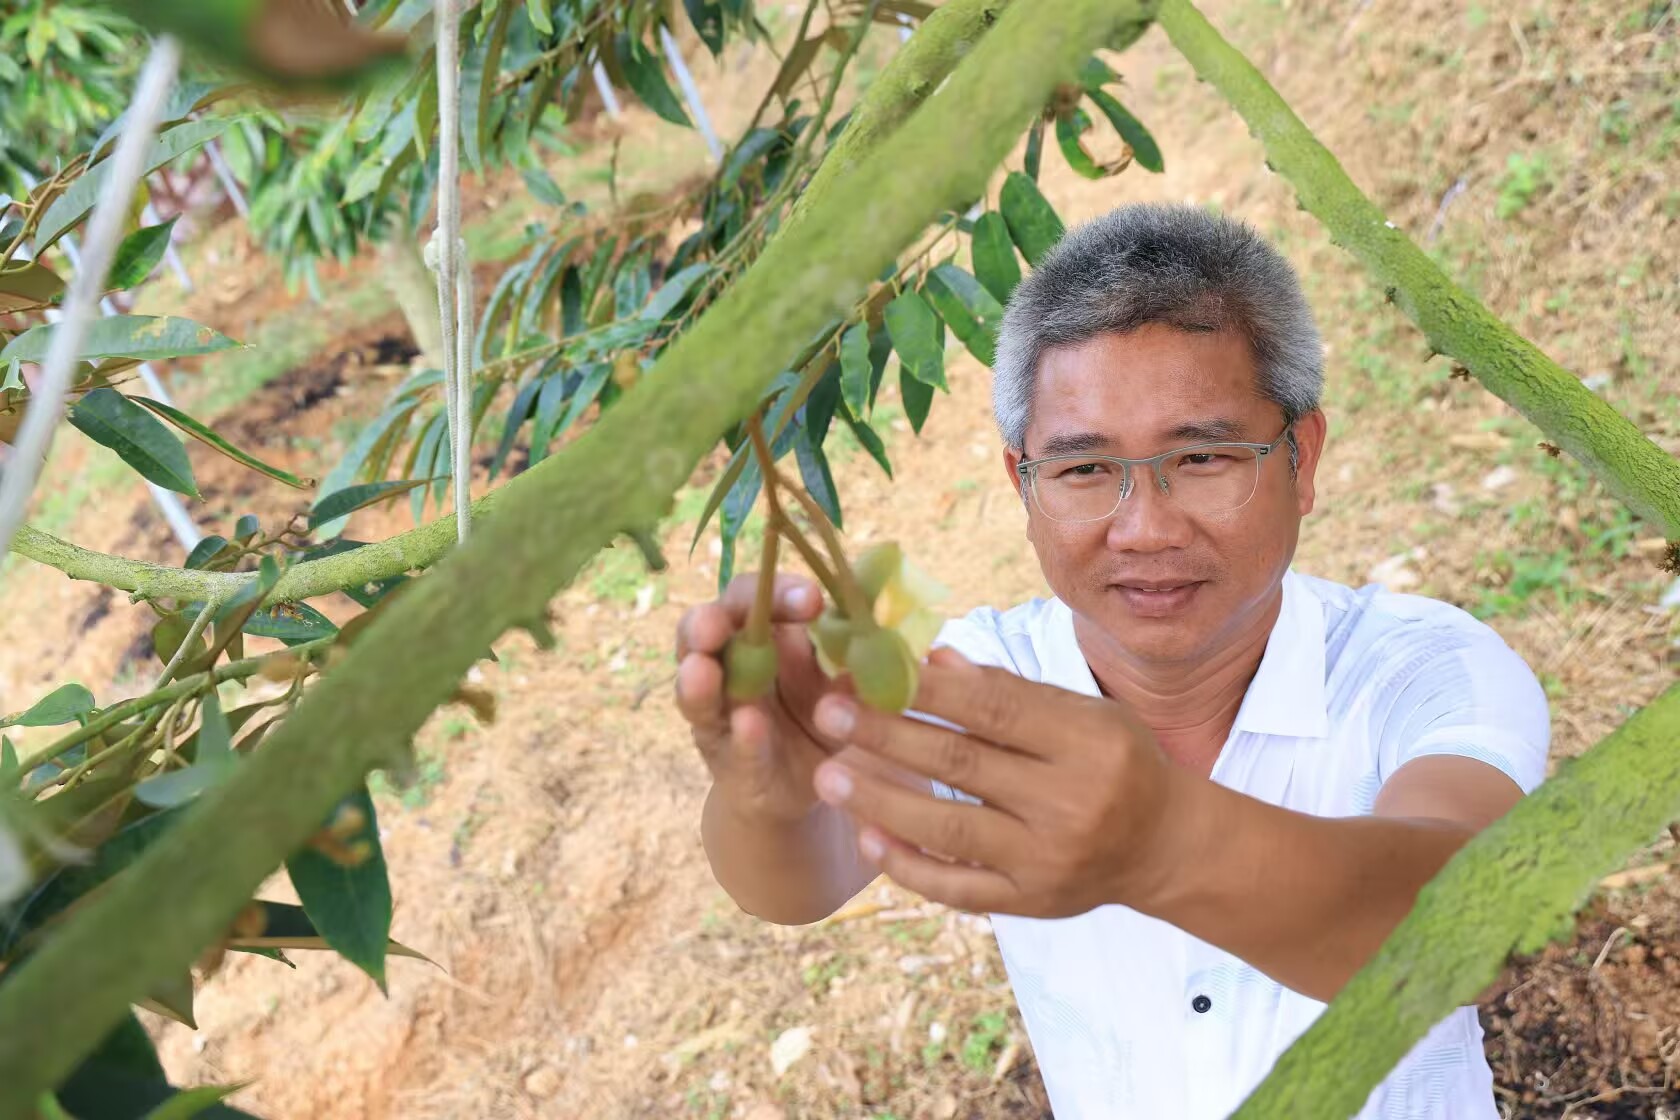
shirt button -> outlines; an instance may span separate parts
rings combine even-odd
[[[1194,1011],[1200,1014],[1208,1012],[1212,1006],[1212,1001],[1207,995],[1198,995],[1194,997],[1191,1005]]]

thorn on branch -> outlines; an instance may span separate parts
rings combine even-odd
[[[663,554],[658,541],[649,529],[625,529],[625,534],[636,544],[649,570],[656,573],[666,571],[669,565]]]
[[[1562,447],[1548,441],[1541,441],[1536,445],[1552,458],[1559,458],[1562,453]]]
[[[1467,382],[1473,380],[1471,372],[1462,362],[1455,361],[1452,365],[1449,379]]]
[[[1672,574],[1680,574],[1680,540],[1667,541],[1667,548],[1663,558],[1659,563],[1659,567],[1662,571]]]

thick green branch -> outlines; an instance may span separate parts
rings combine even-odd
[[[720,432],[752,411],[776,371],[834,316],[844,311],[938,212],[975,196],[1054,85],[1144,5],[1110,0],[1042,0],[1013,8],[926,105],[811,205],[810,219],[782,232],[751,270],[663,355],[646,377],[582,437],[502,489],[478,530],[369,625],[339,667],[329,671],[255,755],[218,788],[202,797],[147,853],[83,908],[0,988],[0,1117],[17,1116],[68,1073],[90,1045],[161,978],[177,974],[227,925],[260,882],[317,827],[324,813],[371,768],[396,756],[483,649],[519,620],[541,615],[554,593],[621,529],[653,524]]]
[[[1680,540],[1680,460],[1667,454],[1615,409],[1458,286],[1360,191],[1337,162],[1253,65],[1218,33],[1189,0],[1162,0],[1158,22],[1201,77],[1215,86],[1243,117],[1266,150],[1268,166],[1291,181],[1303,207],[1324,222],[1336,243],[1355,255],[1400,308],[1420,326],[1434,351],[1460,359],[1489,390],[1512,405],[1598,476],[1612,493],[1673,540]]]
[[[1342,1116],[1358,1113],[1372,1090],[1422,1036],[1456,1007],[1472,1002],[1495,979],[1511,952],[1530,953],[1572,929],[1571,916],[1598,881],[1680,814],[1680,685],[1675,685],[1582,756],[1563,764],[1553,777],[1460,851],[1422,891],[1411,913],[1303,1036],[1292,1046],[1232,1120]]]
[[[945,80],[1007,7],[1009,0],[950,0],[933,13],[874,82],[796,205],[795,214],[826,194],[842,169],[853,167],[895,129]],[[90,580],[139,595],[197,600],[228,595],[256,575],[206,572],[165,567],[84,549],[25,525],[15,535],[11,550],[81,580]],[[432,564],[455,543],[454,518],[445,518],[357,550],[296,565],[286,571],[265,602],[296,601],[379,580]],[[492,511],[502,487],[472,505],[474,521]],[[1131,9],[1131,19],[1145,19],[1138,9]]]

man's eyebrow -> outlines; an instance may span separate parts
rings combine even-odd
[[[1245,425],[1233,418],[1216,417],[1206,419],[1186,421],[1175,426],[1165,433],[1165,439],[1179,443],[1191,443],[1241,440]],[[1096,431],[1077,431],[1052,435],[1044,441],[1039,457],[1046,458],[1061,455],[1088,453],[1106,453],[1111,446],[1110,437]]]
[[[1198,442],[1206,442],[1240,440],[1245,426],[1240,421],[1223,417],[1184,422],[1172,428],[1168,434],[1171,439]]]

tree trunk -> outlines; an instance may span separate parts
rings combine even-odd
[[[429,368],[443,368],[443,347],[435,278],[425,264],[413,230],[404,221],[396,220],[380,249],[384,281],[405,319],[422,362]]]

